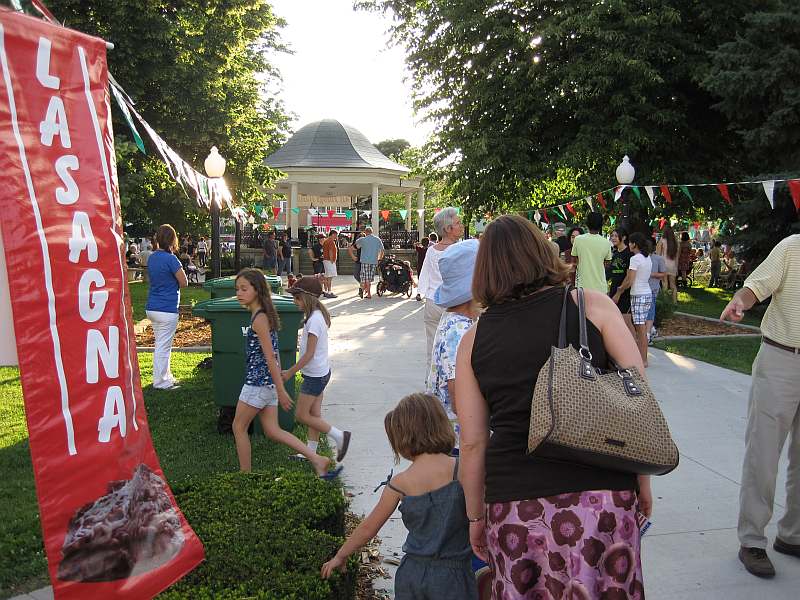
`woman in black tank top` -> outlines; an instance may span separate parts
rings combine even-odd
[[[472,549],[492,566],[494,596],[508,598],[530,598],[535,591],[547,591],[553,597],[597,598],[623,591],[631,598],[644,597],[636,510],[649,515],[652,503],[649,479],[624,472],[541,458],[526,452],[533,390],[540,370],[549,359],[551,347],[557,344],[559,323],[569,271],[539,229],[519,216],[503,216],[489,224],[482,238],[473,279],[473,294],[487,309],[478,322],[462,340],[458,354],[456,390],[458,416],[462,428],[461,479],[465,491]],[[585,289],[589,346],[595,367],[607,368],[609,355],[619,364],[644,370],[638,350],[615,304],[603,294]],[[573,299],[567,302],[567,341],[578,347],[578,310]]]

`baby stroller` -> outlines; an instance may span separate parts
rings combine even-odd
[[[405,294],[410,298],[412,294],[413,282],[411,270],[410,266],[406,263],[397,259],[392,255],[388,255],[379,262],[378,266],[381,278],[377,285],[376,289],[378,296],[382,296],[384,292],[399,294]]]

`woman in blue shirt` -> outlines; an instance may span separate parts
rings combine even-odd
[[[188,286],[187,278],[179,260],[174,254],[178,249],[178,239],[174,228],[167,223],[159,227],[155,236],[157,248],[149,257],[147,267],[150,284],[146,308],[146,314],[152,325],[155,339],[155,345],[153,359],[153,387],[157,389],[176,389],[178,385],[171,372],[170,365],[171,348],[178,321],[178,308],[180,297],[180,288]]]

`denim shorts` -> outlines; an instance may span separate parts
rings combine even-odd
[[[654,321],[656,312],[656,303],[657,293],[653,292],[652,295],[652,303],[646,318],[647,321]]]
[[[322,394],[331,377],[331,372],[329,371],[327,375],[320,377],[314,377],[303,374],[303,378],[300,390],[300,393],[316,397]]]
[[[239,401],[259,410],[271,406],[278,406],[278,401],[276,389],[274,385],[255,386],[254,385],[244,384],[240,393]]]

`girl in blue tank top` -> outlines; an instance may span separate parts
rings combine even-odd
[[[444,409],[439,401],[431,395],[417,393],[404,397],[395,409],[386,414],[384,425],[397,462],[400,456],[413,462],[408,469],[389,479],[377,505],[349,537],[333,558],[322,566],[321,574],[326,579],[337,569],[344,570],[348,556],[359,549],[377,534],[399,505],[403,521],[409,533],[403,548],[405,554],[395,576],[395,600],[478,600],[478,591],[471,565],[472,552],[463,490],[458,480],[458,461],[450,453],[455,443],[454,433]]]
[[[308,459],[318,475],[327,479],[335,477],[341,469],[328,474],[330,459],[312,452],[309,447],[292,434],[281,429],[278,422],[278,403],[286,410],[291,409],[293,403],[284,386],[279,359],[277,331],[280,327],[278,314],[272,302],[269,286],[263,273],[256,269],[244,269],[236,276],[236,300],[251,312],[251,323],[246,340],[246,377],[237,405],[234,421],[232,426],[240,468],[248,473],[251,469],[251,447],[248,431],[250,423],[258,416],[264,432],[271,440],[284,444]]]

